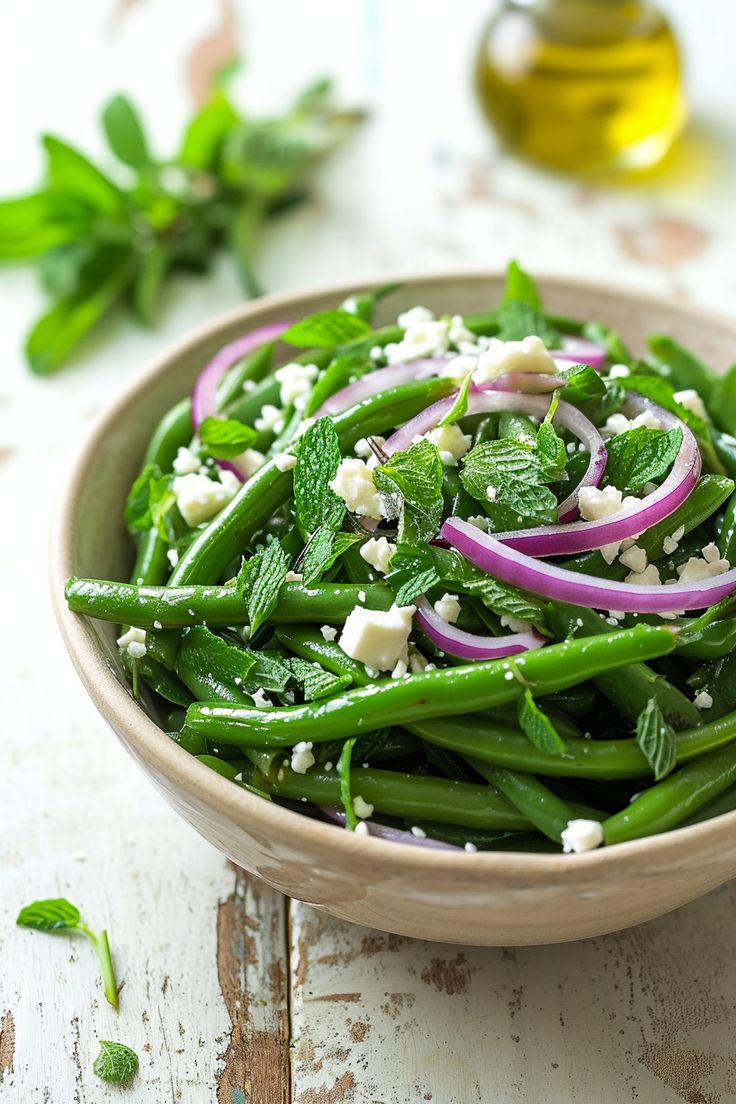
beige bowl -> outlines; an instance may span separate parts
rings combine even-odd
[[[542,944],[579,939],[620,929],[666,913],[727,880],[736,873],[736,811],[692,827],[582,855],[472,854],[425,850],[347,833],[259,799],[221,777],[174,744],[135,703],[126,686],[115,642],[115,627],[69,614],[62,594],[68,575],[126,579],[133,556],[121,519],[125,496],[156,421],[169,406],[186,394],[209,355],[238,334],[268,322],[298,317],[336,304],[356,287],[340,286],[302,294],[266,298],[225,315],[179,343],[142,373],[98,420],[77,461],[60,504],[51,546],[51,578],[57,618],[72,660],[95,705],[162,795],[206,838],[238,864],[284,892],[342,918],[407,936],[474,945]],[[619,328],[637,350],[647,333],[664,332],[678,337],[719,368],[732,361],[736,350],[736,324],[668,301],[580,282],[552,278],[541,281],[549,310],[582,318],[601,318]],[[441,312],[480,312],[498,301],[502,280],[499,275],[468,274],[403,280],[403,290],[383,310],[384,316],[419,302]]]

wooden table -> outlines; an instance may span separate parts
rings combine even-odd
[[[45,383],[29,378],[19,358],[20,337],[42,301],[32,274],[21,270],[0,277],[0,477],[2,481],[2,769],[0,773],[0,1104],[94,1104],[119,1098],[90,1073],[97,1038],[121,1039],[140,1052],[142,1072],[126,1098],[144,1104],[285,1104],[466,1104],[715,1103],[736,1100],[734,886],[727,886],[669,917],[609,938],[557,947],[483,950],[415,943],[333,921],[246,878],[192,832],[154,793],[106,730],[78,684],[52,623],[45,583],[46,528],[60,482],[90,418],[136,368],[186,328],[239,301],[232,265],[224,258],[208,280],[179,282],[154,333],[142,333],[122,318],[87,346],[67,372]],[[640,187],[608,191],[535,171],[504,159],[480,125],[468,89],[467,60],[487,5],[473,0],[446,11],[433,29],[426,0],[372,0],[180,5],[173,0],[59,5],[29,0],[8,10],[1,84],[2,191],[23,190],[39,168],[34,134],[51,128],[100,150],[91,110],[113,89],[126,87],[155,114],[154,139],[163,149],[216,62],[238,43],[254,57],[243,85],[256,104],[271,103],[302,78],[335,71],[347,98],[371,105],[371,121],[324,172],[318,201],[274,226],[260,267],[274,289],[415,267],[499,266],[514,254],[532,269],[598,276],[731,310],[736,304],[733,83],[726,29],[733,16],[729,0],[671,3],[688,46],[699,125],[666,176]],[[107,924],[124,988],[117,1016],[103,1000],[88,946],[14,928],[18,907],[37,897],[60,894],[78,902],[92,925]]]

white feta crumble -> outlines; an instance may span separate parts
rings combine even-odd
[[[628,431],[631,427],[631,421],[624,415],[620,413],[614,413],[608,417],[604,426],[602,432],[606,434],[615,436]]]
[[[356,815],[363,820],[368,818],[373,814],[374,806],[363,799],[361,795],[356,795],[353,800],[353,808]]]
[[[670,555],[675,552],[685,532],[685,528],[683,524],[675,530],[671,535],[664,538],[663,543],[663,550],[665,554]]]
[[[309,768],[315,764],[315,758],[312,751],[313,743],[303,741],[296,744],[292,750],[291,759],[291,769],[296,773],[305,775]]]
[[[468,523],[483,531],[487,532],[489,528],[489,521],[488,517],[481,515],[474,515],[467,518]]]
[[[473,373],[473,380],[478,384],[498,377],[507,373],[526,372],[556,375],[557,371],[556,363],[539,336],[529,336],[520,341],[502,341],[496,337],[489,340],[488,347],[478,356],[476,368]]]
[[[619,561],[623,566],[628,567],[632,572],[641,573],[646,569],[648,562],[646,551],[635,545],[620,554]]]
[[[198,472],[201,466],[201,461],[199,457],[187,447],[179,447],[172,466],[173,470],[176,475],[184,475]]]
[[[622,542],[613,542],[602,546],[599,550],[604,560],[607,564],[611,565],[616,558],[622,546]]]
[[[323,639],[327,642],[331,642],[335,640],[337,635],[337,628],[327,625],[323,625],[320,630]]]
[[[352,513],[378,520],[385,516],[383,500],[374,482],[371,470],[362,459],[345,458],[340,462],[335,476],[329,483],[330,488],[344,501],[348,509]]]
[[[712,578],[724,573],[730,569],[730,561],[720,558],[709,561],[704,558],[690,557],[685,564],[681,564],[677,568],[680,583],[687,583],[696,582]]]
[[[146,644],[146,631],[139,628],[130,628],[122,636],[117,639],[117,644],[121,651],[126,651],[129,656],[134,659],[140,659],[144,657],[147,651]]]
[[[270,431],[275,428],[282,416],[282,412],[279,408],[272,404],[264,404],[259,415],[254,422],[254,428],[259,431]]]
[[[236,457],[235,461],[248,479],[265,463],[266,458],[264,454],[258,450],[253,448],[248,448],[243,453]],[[229,472],[223,472],[222,475],[233,475]]]
[[[273,704],[263,689],[257,689],[251,696],[256,707],[260,709],[268,707]]]
[[[406,329],[414,325],[435,320],[435,315],[431,310],[421,305],[416,305],[397,315],[397,325],[402,328]]]
[[[404,677],[408,671],[408,663],[402,658],[400,658],[391,673],[391,679],[399,679]]]
[[[365,459],[373,458],[375,454],[368,439],[366,438],[361,438],[356,443],[354,447],[355,456]],[[371,439],[378,448],[382,448],[386,443],[385,438],[379,435],[372,435]]]
[[[163,627],[162,622],[157,619],[153,621],[153,628],[156,630],[161,630]]]
[[[277,454],[273,458],[274,464],[279,471],[284,472],[291,470],[296,466],[297,460],[296,456],[282,452]]]
[[[497,497],[497,490],[494,486],[490,485],[486,488],[486,495],[487,499],[491,502],[495,502]]]
[[[713,563],[720,558],[720,553],[716,544],[712,542],[702,547],[701,554],[704,560],[708,563]]]
[[[464,850],[469,853],[475,853],[478,851],[478,847],[471,841],[466,841],[464,845]]]
[[[303,573],[296,572],[290,569],[286,573],[285,577],[285,581],[290,582],[303,582]]]
[[[630,374],[630,368],[623,364],[615,364],[611,366],[608,375],[609,379],[627,378]]]
[[[500,623],[502,627],[506,627],[515,633],[529,632],[532,628],[531,622],[504,613],[500,618]]]
[[[409,649],[408,658],[408,669],[413,674],[423,673],[428,667],[427,661],[423,654],[413,647]]]
[[[398,316],[398,324],[404,328],[404,336],[399,342],[386,344],[384,351],[389,365],[413,361],[417,359],[446,353],[449,347],[449,320],[436,320],[433,313],[423,306],[416,306]]]
[[[365,603],[366,599],[366,593],[363,589],[358,592],[358,598],[359,602],[364,603]]]
[[[416,838],[421,839],[425,839],[427,834],[425,830],[418,826],[412,826],[410,830],[412,835]]]
[[[476,340],[476,335],[465,326],[462,315],[453,315],[450,321],[448,332],[449,339],[451,344],[460,349],[467,347],[475,346]]]
[[[173,480],[172,487],[177,503],[178,508],[188,526],[195,527],[209,520],[223,508],[234,496],[241,484],[233,472],[223,471],[218,482],[203,474],[193,473],[177,476]]]
[[[632,571],[626,576],[625,583],[633,583],[641,585],[661,585],[661,580],[658,568],[655,564],[649,564],[643,571]]]
[[[578,503],[581,515],[586,520],[598,520],[618,513],[632,505],[638,504],[639,500],[630,495],[624,498],[621,491],[615,487],[610,485],[602,489],[591,486],[581,488],[578,497]]]
[[[603,843],[603,829],[598,821],[583,819],[574,819],[569,822],[561,834],[564,853],[579,853],[595,849]]]
[[[388,541],[386,537],[371,538],[360,546],[360,556],[381,574],[386,575],[390,569],[390,560],[396,549],[396,545]]]
[[[679,403],[689,411],[707,422],[708,416],[706,408],[702,398],[698,392],[694,389],[690,388],[675,392],[673,396],[674,400]]]
[[[171,567],[173,568],[177,566],[179,559],[179,552],[175,549],[172,548],[167,550],[166,556]]]
[[[695,696],[693,704],[699,709],[704,710],[712,708],[714,701],[712,696],[707,690],[702,690]]]
[[[365,835],[365,836],[369,835],[369,831],[368,826],[364,821],[360,821],[355,828],[355,834]]]
[[[392,671],[403,655],[412,627],[415,609],[413,605],[400,607],[395,604],[387,611],[370,610],[362,606],[356,606],[347,618],[338,643],[348,656],[380,671]]]
[[[631,423],[631,428],[634,429],[644,427],[660,431],[663,427],[660,420],[652,411],[648,409],[635,416]]]
[[[283,406],[293,405],[297,410],[303,410],[312,388],[312,385],[319,373],[318,367],[313,364],[302,365],[293,362],[280,367],[274,374],[276,380],[280,385],[280,399]]]
[[[449,623],[454,623],[458,620],[461,610],[460,603],[457,596],[446,592],[439,600],[434,603],[434,610],[443,620]]]
[[[422,437],[437,446],[443,465],[448,466],[457,466],[458,462],[470,449],[472,442],[471,436],[462,433],[461,429],[456,424],[436,428]]]

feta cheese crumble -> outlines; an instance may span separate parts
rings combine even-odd
[[[166,556],[171,567],[174,568],[177,566],[179,559],[179,554],[176,549],[170,548],[172,549],[167,550]]]
[[[461,607],[457,596],[446,592],[439,600],[434,603],[434,610],[443,620],[449,623],[454,623],[457,621],[461,611]]]
[[[396,545],[388,541],[386,537],[371,538],[360,546],[360,554],[362,558],[379,572],[384,575],[390,571],[390,560],[396,549]]]
[[[623,364],[615,364],[611,366],[608,375],[608,379],[614,379],[625,378],[630,375],[630,371],[629,367]]]
[[[320,630],[322,636],[325,642],[331,642],[335,640],[337,635],[338,630],[334,627],[326,625],[323,625]]]
[[[677,570],[680,583],[692,583],[712,578],[724,573],[730,569],[730,564],[728,560],[719,558],[713,559],[690,557],[685,564],[678,565]]]
[[[353,800],[353,808],[356,815],[363,820],[369,818],[372,814],[374,810],[374,806],[363,799],[361,795],[356,795]]]
[[[283,452],[276,454],[273,458],[274,464],[279,471],[284,472],[291,470],[296,466],[297,460],[296,456]]]
[[[360,821],[355,828],[355,834],[365,835],[365,836],[369,835],[369,831],[368,826],[364,821]]]
[[[694,699],[694,705],[699,709],[704,710],[712,708],[714,701],[712,695],[704,689],[698,693]]]
[[[253,702],[257,708],[266,708],[273,704],[263,689],[258,689],[252,694]]]
[[[586,520],[592,521],[615,515],[630,506],[639,504],[639,500],[632,496],[623,497],[622,492],[616,487],[610,485],[602,489],[591,486],[581,488],[577,498],[581,516]]]
[[[329,483],[330,488],[345,502],[348,510],[352,513],[378,520],[385,516],[383,500],[374,482],[371,470],[363,460],[358,458],[346,458],[340,462],[335,476]]]
[[[415,609],[413,605],[400,607],[395,604],[387,611],[375,611],[357,605],[347,618],[338,643],[348,656],[380,671],[392,671],[403,655],[412,627]]]
[[[595,849],[603,843],[603,830],[599,822],[586,819],[574,819],[569,822],[561,834],[564,853],[579,853]]]
[[[374,458],[375,454],[368,439],[366,438],[361,438],[356,443],[354,447],[354,451],[357,456],[364,459]],[[371,435],[371,439],[379,449],[385,445],[386,439],[379,435]]]
[[[173,470],[176,475],[184,475],[198,472],[202,464],[200,458],[187,447],[179,447],[172,466]]]
[[[446,353],[449,347],[449,332],[450,324],[448,320],[437,320],[433,312],[422,306],[416,306],[398,316],[398,325],[404,328],[404,336],[399,342],[386,344],[384,351],[389,365],[408,362],[425,357],[431,357]]]
[[[625,582],[641,585],[661,585],[661,580],[658,568],[655,564],[649,564],[643,571],[635,570],[630,572],[626,577]]]
[[[315,764],[315,758],[312,751],[313,743],[303,741],[296,744],[292,750],[291,759],[291,769],[296,773],[305,775],[309,768]]]
[[[259,415],[254,422],[254,428],[260,432],[274,430],[282,416],[282,411],[274,405],[270,404],[264,404]]]
[[[698,392],[694,389],[685,389],[674,393],[673,398],[689,411],[707,422],[708,416],[706,408],[702,398]]]
[[[479,384],[508,373],[525,372],[555,375],[557,371],[556,363],[539,336],[529,336],[520,341],[502,341],[497,338],[490,339],[486,348],[478,357],[473,376],[473,381]]]
[[[146,631],[139,628],[130,628],[122,636],[117,639],[117,644],[121,651],[126,651],[129,656],[134,659],[141,659],[147,654],[146,641]]]
[[[443,465],[448,466],[457,466],[458,462],[470,449],[472,442],[472,437],[463,433],[457,425],[453,424],[436,428],[419,439],[426,439],[437,446]]]
[[[620,554],[619,558],[619,562],[623,565],[629,568],[632,572],[639,573],[644,572],[648,564],[647,555],[644,549],[635,545]]]
[[[274,377],[280,385],[280,399],[283,406],[293,405],[297,410],[303,410],[312,389],[312,385],[319,373],[318,367],[313,364],[304,365],[295,363],[289,363],[276,370]]]
[[[188,526],[195,527],[209,520],[223,508],[234,496],[242,484],[232,472],[222,470],[219,481],[210,479],[206,474],[190,473],[174,477],[172,487],[179,510]]]

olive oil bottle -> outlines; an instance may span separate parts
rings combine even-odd
[[[677,42],[664,16],[646,0],[506,0],[484,31],[477,58],[476,76],[479,99],[485,114],[510,150],[535,161],[568,172],[645,169],[662,159],[683,125],[686,112]]]

